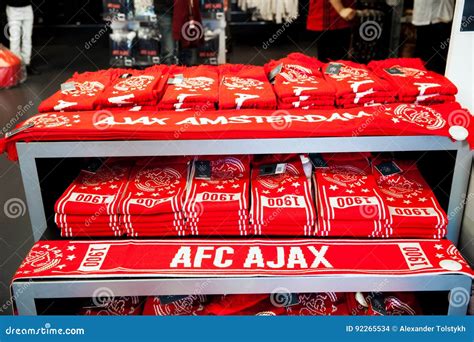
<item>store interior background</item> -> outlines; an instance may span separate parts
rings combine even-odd
[[[102,35],[96,43],[90,44],[91,38],[104,28],[101,0],[35,0],[33,5],[35,13],[35,23],[33,37],[33,64],[43,73],[38,76],[32,76],[23,84],[14,88],[0,91],[0,126],[5,127],[16,114],[20,112],[19,121],[23,121],[37,113],[37,108],[41,101],[53,94],[73,72],[90,71],[109,68],[109,31]],[[246,13],[234,13],[232,18],[238,18],[239,22],[231,22],[228,62],[233,63],[262,65],[269,60],[283,57],[292,52],[301,52],[313,56],[317,55],[316,43],[317,35],[305,29],[308,0],[300,0],[300,17],[285,28],[285,32],[279,36],[276,42],[264,47],[263,44],[283,25],[271,23],[252,23]],[[1,308],[10,298],[9,289],[11,278],[27,252],[33,244],[27,210],[17,218],[6,217],[2,209],[0,216],[0,226],[3,231],[0,237],[0,314],[11,314],[11,306]],[[0,156],[0,187],[3,201],[12,198],[19,198],[26,203],[18,164],[8,161],[5,156]],[[414,38],[412,29],[403,33],[400,43],[405,53],[413,53]],[[5,6],[0,0],[0,21],[1,27],[0,42],[8,47],[8,41],[2,30],[6,23]],[[474,250],[472,239],[465,239],[465,244],[460,250]],[[466,213],[474,213],[472,204],[466,208]],[[466,222],[474,225],[474,219],[468,215]],[[409,8],[413,1],[405,1],[405,7]]]

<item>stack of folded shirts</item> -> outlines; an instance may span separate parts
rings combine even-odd
[[[211,110],[215,110],[218,101],[219,93],[219,88],[218,81],[219,77],[217,67],[202,65],[195,67],[174,67],[170,72],[168,80],[168,85],[163,97],[157,107],[162,110],[173,110],[177,111],[194,110],[200,110],[204,111]]]
[[[250,179],[250,158],[246,156],[210,156],[196,159],[193,164],[189,180],[187,193],[184,208],[184,212],[186,219],[186,231],[193,235],[207,236],[211,235],[226,236],[235,236],[248,235],[249,207],[248,195]]]
[[[335,61],[322,66],[325,79],[335,87],[336,91],[336,106],[346,108],[368,105],[390,103],[395,102],[396,90],[390,83],[380,78],[373,72],[368,69],[365,65],[347,61]]]
[[[207,297],[202,295],[191,295],[187,296],[156,296],[147,298],[143,312],[143,315],[162,316],[189,316],[204,315],[204,309],[207,301]]]
[[[379,191],[388,209],[388,221],[386,226],[389,236],[403,238],[407,237],[420,238],[443,238],[446,234],[448,220],[446,214],[439,204],[433,192],[420,173],[414,161],[406,161],[377,158],[373,160],[373,174],[379,187]]]
[[[38,108],[39,112],[66,111],[89,111],[95,109],[98,105],[98,100],[101,94],[120,74],[120,69],[110,69],[93,72],[75,73],[71,78],[61,85],[61,89],[40,104]]]
[[[61,230],[61,236],[70,237],[81,237],[121,236],[124,232],[119,222],[118,209],[123,191],[126,187],[131,167],[131,163],[125,160],[109,159],[95,172],[82,170],[78,176],[58,200],[55,205],[55,222]]]
[[[89,305],[84,305],[79,312],[79,315],[94,316],[125,316],[142,315],[143,307],[140,297],[135,296],[131,297],[114,297],[94,298]]]
[[[219,84],[219,109],[276,109],[276,98],[271,85],[268,80],[263,67],[259,66],[244,65],[234,64],[236,65],[227,64],[219,67],[220,80]]]
[[[311,156],[315,169],[315,181],[318,222],[316,230],[316,236],[378,237],[385,234],[385,223],[388,216],[387,210],[381,195],[377,189],[377,185],[368,160],[369,155],[364,153],[340,153],[338,154],[316,154]]]
[[[335,88],[325,80],[320,69],[323,64],[316,59],[299,53],[292,53],[285,58],[275,61],[268,62],[265,66],[265,71],[273,81],[274,87],[274,91],[277,95],[278,105],[278,109],[287,109],[298,108],[307,109],[311,108],[318,109],[330,109],[334,108],[335,102]]]
[[[455,96],[457,92],[456,86],[444,76],[431,71],[426,70],[422,61],[416,58],[397,58],[378,61],[372,61],[367,66],[376,73],[380,77],[385,79],[395,87],[397,92],[397,97],[399,102],[414,103],[427,105],[455,101]]]
[[[266,156],[253,163],[252,178],[251,201],[252,205],[251,214],[252,231],[256,235],[289,236],[312,236],[315,218],[315,211],[311,194],[311,183],[307,180],[299,155],[280,156]]]
[[[163,95],[167,80],[168,71],[169,67],[162,65],[156,65],[143,70],[127,69],[120,69],[120,76],[111,83],[99,96],[97,103],[100,108],[118,107],[143,106],[151,106],[156,105]]]
[[[184,236],[184,218],[182,214],[182,210],[186,186],[188,163],[188,159],[184,158],[180,160],[173,158],[157,158],[155,159],[141,159],[136,163],[131,172],[128,184],[119,207],[122,222],[128,236]]]

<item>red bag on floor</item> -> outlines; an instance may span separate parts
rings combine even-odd
[[[23,71],[22,73],[21,59],[4,46],[0,44],[0,88],[7,88],[12,87],[16,85],[21,82],[24,76]]]
[[[96,109],[99,97],[106,87],[110,86],[111,82],[117,78],[120,74],[120,69],[109,69],[93,72],[75,73],[73,76],[61,85],[61,89],[40,104],[38,108],[39,112],[68,111],[84,111]]]
[[[156,105],[163,95],[167,80],[169,67],[164,65],[156,65],[143,70],[125,69],[120,69],[120,74],[99,96],[97,100],[97,105],[102,108],[126,106],[145,106]]]
[[[164,95],[158,106],[159,109],[166,110],[171,110],[194,109],[199,108],[207,110],[214,110],[218,100],[219,88],[218,83],[219,77],[217,67],[202,65],[195,67],[176,67],[171,70],[168,81],[168,85]]]
[[[276,98],[271,85],[268,80],[263,67],[257,66],[234,64],[219,65],[220,80],[219,93],[219,109],[276,109]]]
[[[440,95],[448,95],[453,96],[457,94],[457,89],[455,85],[444,76],[431,71],[427,71],[422,60],[417,58],[394,58],[380,61],[373,61],[368,64],[369,69],[373,71],[380,77],[391,83],[397,89],[397,97],[401,102],[405,98],[417,98],[416,102],[423,101],[425,95],[433,94]],[[434,101],[437,97],[431,97],[430,100]]]

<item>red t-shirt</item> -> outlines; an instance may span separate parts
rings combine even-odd
[[[348,28],[351,25],[339,15],[336,11],[331,4],[329,0],[310,0],[309,11],[307,21],[307,29],[313,31],[317,31],[332,30]],[[352,7],[354,3],[354,0],[342,0],[344,7]]]

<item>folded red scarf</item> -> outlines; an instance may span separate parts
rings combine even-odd
[[[143,70],[127,69],[120,69],[121,75],[112,82],[99,96],[96,103],[102,108],[116,107],[121,106],[129,106],[156,105],[163,95],[167,80],[169,67],[162,65],[156,65]]]
[[[182,163],[175,163],[175,159],[169,162],[165,159],[155,159],[141,163],[137,163],[133,168],[131,172],[129,181],[121,202],[119,208],[121,214],[144,215],[169,214],[181,212],[186,185],[187,171],[188,167],[185,159]]]
[[[448,220],[446,214],[439,204],[433,192],[423,178],[414,161],[391,160],[387,159],[377,158],[373,162],[373,174],[376,179],[382,197],[388,208],[389,220],[388,226],[392,227],[395,232],[398,227],[432,227],[440,229],[446,229]],[[377,168],[378,165],[385,165],[381,163],[394,163],[401,171],[390,175],[383,175]]]
[[[110,86],[111,82],[117,78],[120,74],[119,69],[110,69],[93,72],[76,73],[69,79],[61,85],[61,89],[40,104],[38,108],[39,112],[66,111],[83,111],[92,110],[97,107],[97,102],[101,94],[105,88]]]
[[[318,161],[321,165],[316,165],[315,172],[315,182],[317,198],[318,215],[326,220],[382,220],[387,218],[388,214],[382,198],[378,191],[375,179],[372,175],[369,162],[365,154],[349,153],[342,153],[340,154],[324,154],[320,155]]]
[[[55,205],[55,212],[59,214],[86,215],[102,216],[107,215],[116,215],[118,212],[118,207],[124,190],[127,183],[131,167],[131,162],[124,160],[119,161],[110,159],[103,164],[95,173],[83,170],[58,200]]]
[[[54,220],[57,225],[61,225],[69,223],[74,224],[81,224],[85,226],[101,223],[107,223],[105,224],[114,223],[120,223],[119,215],[73,215],[59,214],[55,214]]]
[[[171,70],[168,81],[168,85],[164,95],[158,106],[161,110],[176,110],[190,108],[194,108],[198,105],[206,110],[214,110],[218,100],[219,92],[218,79],[219,79],[217,67],[202,65],[195,67],[176,67]]]
[[[329,292],[325,293],[305,293],[295,294],[297,299],[297,304],[289,305],[286,309],[287,315],[294,316],[323,316],[348,315],[348,312],[344,294],[338,293]]]
[[[280,72],[274,77],[274,90],[279,100],[288,97],[310,96],[316,99],[320,96],[330,96],[335,97],[335,88],[325,80],[321,72],[320,68],[323,64],[316,59],[299,53],[292,53],[286,57],[276,61],[272,60],[264,66],[267,75],[273,72],[277,68],[281,68]]]
[[[219,67],[220,78],[219,95],[219,109],[276,109],[276,98],[271,85],[268,80],[263,67],[247,65],[232,64],[226,64]]]
[[[251,216],[252,228],[255,234],[263,234],[268,235],[272,234],[272,226],[283,223],[298,227],[304,230],[301,234],[309,235],[313,232],[306,229],[305,228],[314,226],[315,214],[310,186],[306,178],[301,161],[298,156],[289,159],[283,156],[280,163],[271,160],[265,159],[253,162],[252,177],[251,201],[252,205]]]
[[[426,70],[422,61],[416,58],[396,58],[379,61],[372,61],[367,66],[380,77],[386,80],[396,88],[398,99],[402,99],[408,97],[422,97],[429,94],[450,95],[457,95],[457,89],[455,85],[444,76],[431,71]]]

